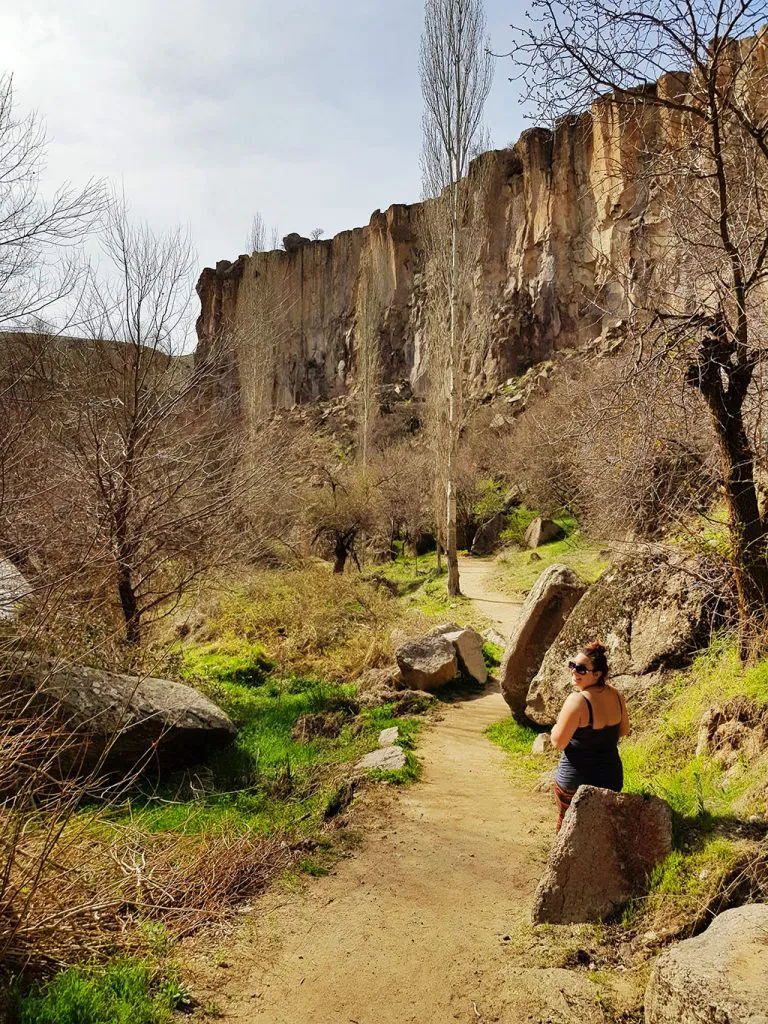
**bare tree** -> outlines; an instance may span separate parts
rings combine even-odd
[[[424,33],[421,40],[420,73],[424,101],[422,171],[425,197],[433,198],[425,210],[425,240],[428,268],[428,349],[430,405],[438,419],[434,429],[445,494],[445,529],[449,595],[459,594],[456,523],[456,468],[462,413],[464,374],[474,333],[467,298],[483,239],[471,217],[472,193],[466,180],[470,161],[484,141],[482,114],[492,81],[492,67],[481,0],[426,0]]]
[[[246,246],[249,253],[280,249],[281,245],[279,228],[274,224],[269,231],[269,245],[268,241],[268,232],[266,222],[261,212],[257,211],[254,215],[249,233],[246,240]]]
[[[305,499],[305,518],[312,535],[312,543],[327,548],[332,556],[334,573],[343,573],[347,562],[351,558],[360,567],[357,549],[362,540],[373,535],[381,525],[379,481],[371,471],[363,468],[349,467],[342,462],[322,466],[315,480],[315,486],[308,490]]]
[[[105,206],[105,192],[101,182],[92,180],[79,188],[64,183],[49,200],[43,196],[40,180],[45,160],[46,139],[43,125],[35,113],[19,118],[14,105],[12,76],[0,76],[0,327],[28,325],[36,318],[47,314],[55,304],[75,292],[82,277],[82,265],[72,247],[81,240]]]
[[[315,241],[320,239],[324,233],[324,229],[319,227],[311,230],[309,238],[313,241]]]
[[[132,225],[122,201],[114,200],[103,235],[103,248],[112,272],[104,279],[93,277],[87,297],[91,339],[65,346],[56,369],[59,414],[47,439],[61,468],[58,479],[67,504],[66,522],[60,526],[61,548],[80,565],[93,590],[99,584],[118,599],[128,643],[139,643],[145,622],[171,610],[200,573],[224,559],[234,517],[231,482],[239,456],[239,436],[231,431],[231,418],[222,404],[203,401],[209,367],[182,354],[189,335],[194,255],[189,239],[180,229],[158,237],[146,226]]]
[[[379,274],[381,270],[371,249],[361,263],[358,292],[356,334],[356,393],[359,459],[364,467],[369,464],[371,437],[379,411],[379,392],[381,380],[380,324],[379,319],[381,310]]]
[[[624,285],[628,332],[638,345],[637,367],[653,367],[660,359],[678,367],[684,380],[702,395],[710,415],[721,458],[723,490],[729,518],[731,561],[739,597],[743,652],[754,620],[763,618],[768,600],[768,520],[760,510],[754,478],[755,452],[745,423],[745,410],[766,350],[763,320],[768,256],[768,33],[763,26],[768,12],[765,0],[654,0],[640,5],[621,0],[534,0],[531,22],[519,29],[515,57],[539,111],[553,117],[577,112],[594,99],[611,108],[622,138],[621,150],[633,153],[648,215],[643,244],[614,273]],[[614,188],[627,178],[627,167],[618,165],[608,170]]]

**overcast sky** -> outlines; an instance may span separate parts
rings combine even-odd
[[[50,141],[46,186],[101,176],[123,185],[133,212],[159,228],[178,223],[189,225],[203,267],[242,253],[254,211],[284,233],[324,228],[326,238],[344,229],[365,225],[374,209],[418,200],[421,102],[417,59],[424,10],[418,0],[134,0],[29,0],[0,10],[0,71],[12,71],[19,112],[37,110],[45,120]],[[494,146],[504,146],[525,128],[508,60],[499,60],[486,115]],[[502,52],[511,46],[510,22],[519,17],[525,0],[487,0],[486,11],[493,49]]]

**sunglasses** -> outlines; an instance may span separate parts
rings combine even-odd
[[[583,675],[595,671],[590,669],[585,665],[569,661],[567,664],[567,669],[580,675]]]

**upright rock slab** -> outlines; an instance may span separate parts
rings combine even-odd
[[[457,654],[461,668],[479,684],[486,684],[488,673],[482,653],[483,639],[481,635],[472,629],[458,629],[443,634],[453,645]]]
[[[672,848],[672,819],[670,807],[661,798],[619,793],[585,785],[578,790],[551,851],[546,871],[536,890],[532,911],[532,922],[562,924],[602,920],[630,899],[647,891],[647,880],[651,869],[668,855]]]
[[[752,904],[725,911],[717,916],[702,934],[674,945],[658,957],[646,991],[645,1008],[645,1024],[768,1024],[768,905]]]
[[[703,569],[696,561],[679,557],[679,553],[658,548],[609,568],[584,594],[547,652],[528,692],[525,711],[528,718],[540,725],[554,724],[564,699],[573,688],[566,667],[567,659],[589,642],[599,640],[607,647],[611,682],[628,691],[657,682],[662,672],[687,666],[698,651],[708,643],[716,618],[711,594],[698,584]]]
[[[529,687],[540,667],[545,654],[560,632],[566,620],[586,590],[586,586],[573,570],[563,565],[552,565],[542,573],[527,596],[514,629],[508,641],[500,672],[502,693],[514,716],[520,722],[526,721],[525,707]]]
[[[530,549],[534,549],[542,545],[565,537],[565,532],[558,524],[551,520],[541,517],[537,517],[528,527],[525,532],[524,540],[525,545]]]

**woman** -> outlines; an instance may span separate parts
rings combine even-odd
[[[580,785],[591,785],[620,792],[623,785],[623,769],[618,750],[618,740],[630,733],[629,720],[625,701],[619,692],[607,682],[608,666],[605,648],[596,642],[582,649],[567,665],[576,691],[568,696],[551,733],[551,743],[562,754],[555,776],[554,792],[559,811],[557,831],[561,828],[564,815]]]

